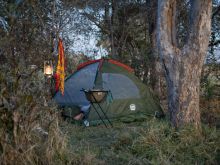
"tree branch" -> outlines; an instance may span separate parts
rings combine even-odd
[[[186,45],[184,46],[188,47],[192,47],[190,48],[195,51],[199,51],[198,54],[199,56],[200,52],[199,54],[200,51],[205,51],[203,48],[207,47],[209,41],[204,41],[203,42],[204,38],[209,38],[211,31],[211,14],[212,4],[212,0],[191,0],[190,3],[191,3],[190,20],[190,31],[188,41]],[[196,50],[194,47],[195,43],[198,44],[202,44],[198,46],[195,46],[200,50]]]
[[[214,42],[209,43],[209,47],[216,46],[219,44],[220,44],[220,40],[217,40]]]
[[[220,5],[214,10],[216,11],[213,11],[212,16],[212,20],[220,11]]]
[[[168,27],[168,18],[163,16],[166,15],[167,15],[169,11],[169,8],[164,6],[168,6],[170,1],[168,0],[159,0],[158,5],[159,5],[158,8],[158,28],[159,32],[158,37],[159,43],[161,43],[161,46],[165,45],[162,43],[167,43],[171,44],[170,41],[170,37],[169,39],[170,33],[170,31],[168,29],[169,25]],[[162,39],[165,42],[160,42]]]
[[[177,47],[177,43],[176,32],[177,31],[176,28],[176,1],[173,1],[172,4],[171,12],[170,12],[172,20],[171,21],[171,42],[174,47]]]
[[[101,25],[97,20],[97,18],[92,15],[88,13],[85,12],[81,14],[86,17],[92,22],[105,33],[108,34],[110,33],[107,29],[102,26]]]
[[[176,31],[175,22],[175,5],[174,0],[159,0],[158,3],[159,7],[158,5],[158,34],[157,38],[159,47],[159,51],[163,52],[163,58],[167,58],[164,60],[169,63],[173,57],[174,56],[178,55],[177,51],[179,51],[179,50],[175,45],[175,40],[176,36],[175,29]]]

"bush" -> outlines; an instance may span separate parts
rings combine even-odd
[[[41,72],[37,72],[30,74],[21,69],[24,68],[17,68],[20,72],[19,74],[12,71],[6,66],[1,66],[0,79],[0,160],[1,164],[8,164],[6,165],[15,164],[65,164],[68,160],[68,151],[66,147],[67,138],[60,130],[58,124],[58,116],[57,107],[52,102],[48,101],[51,100],[49,93],[46,89],[43,75]]]

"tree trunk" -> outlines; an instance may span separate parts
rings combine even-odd
[[[172,63],[167,63],[166,65],[164,61],[165,73],[168,89],[168,107],[170,115],[170,119],[173,126],[178,127],[187,123],[193,123],[197,126],[201,125],[200,124],[199,98],[201,67],[198,65],[199,61],[194,58],[186,58],[182,54],[178,54],[179,58],[172,59]],[[196,53],[192,52],[189,57],[195,57]]]
[[[113,0],[111,2],[111,6],[112,10],[111,8],[112,12],[111,15],[110,28],[110,32],[111,46],[111,55],[113,59],[117,59],[118,55],[116,55],[115,45],[114,38],[114,28],[115,30],[114,26],[115,14],[116,2],[117,1]]]
[[[161,92],[160,91],[160,80],[158,62],[159,61],[157,48],[156,43],[156,30],[157,6],[157,0],[146,0],[147,12],[148,31],[150,42],[150,48],[151,46],[150,55],[150,60],[151,58],[150,65],[151,63],[150,70],[150,83],[153,89],[158,96]],[[145,73],[148,75],[148,72]],[[159,76],[154,76],[157,75]]]
[[[153,89],[156,94],[160,99],[161,101],[163,98],[163,91],[161,83],[164,81],[164,76],[159,58],[156,36],[157,30],[157,16],[158,0],[146,0],[147,12],[148,31],[150,42],[150,46],[151,48],[150,53],[151,55],[150,60],[151,58],[150,67],[150,83]],[[146,72],[147,74],[149,73],[147,72]],[[158,76],[155,76],[156,75]]]
[[[211,28],[210,29],[211,8],[212,0],[195,0],[191,1],[191,23],[190,32],[188,35],[188,39],[186,43],[182,49],[177,48],[176,40],[175,13],[175,0],[159,0],[158,17],[158,41],[160,54],[165,72],[166,80],[168,88],[168,106],[170,118],[171,122],[174,127],[179,127],[191,123],[195,125],[198,129],[200,126],[199,95],[200,83],[201,72],[205,57],[209,39]]]

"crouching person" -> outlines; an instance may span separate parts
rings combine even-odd
[[[89,126],[89,123],[88,118],[90,110],[91,104],[87,104],[89,105],[84,105],[80,106],[80,113],[73,117],[73,119],[78,120],[83,120],[83,122],[85,126]]]

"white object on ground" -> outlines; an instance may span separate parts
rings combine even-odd
[[[88,120],[84,120],[83,122],[86,127],[90,126],[89,125],[89,121]]]

